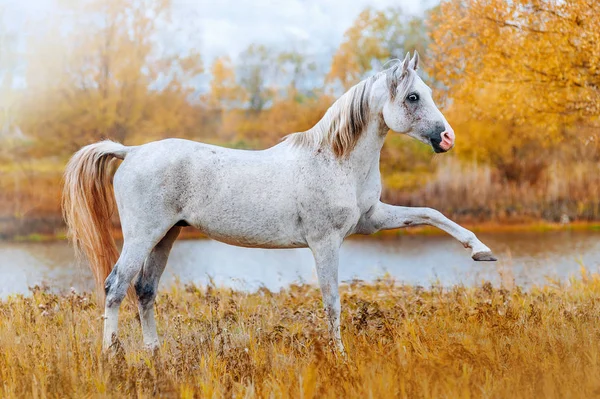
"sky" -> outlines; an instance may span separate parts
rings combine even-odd
[[[401,6],[409,14],[416,14],[423,10],[423,5],[431,2],[410,0],[290,0],[284,1],[262,0],[253,0],[193,1],[175,0],[176,13],[183,20],[190,20],[201,28],[201,45],[207,58],[211,58],[215,55],[227,54],[234,57],[251,43],[258,43],[276,46],[297,45],[304,46],[312,53],[329,53],[340,45],[344,34],[362,10],[369,6],[378,9],[390,6]]]
[[[417,14],[434,4],[437,0],[283,0],[278,1],[272,0],[174,0],[173,20],[182,28],[171,40],[171,45],[183,48],[190,47],[198,47],[205,61],[209,62],[216,56],[227,55],[234,58],[251,43],[258,43],[277,47],[298,46],[316,55],[332,53],[342,40],[344,33],[363,9],[369,6],[379,9],[391,6],[401,6],[407,14]],[[57,3],[65,0],[0,0],[0,8],[5,7],[4,24],[12,30],[22,30],[27,26],[34,26],[52,17]]]

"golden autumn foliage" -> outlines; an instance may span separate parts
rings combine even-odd
[[[187,128],[179,108],[189,108],[186,97],[194,91],[190,81],[204,70],[198,54],[170,54],[155,42],[159,27],[170,23],[170,0],[150,0],[135,2],[124,0],[107,1],[87,0],[82,2],[67,3],[64,18],[54,22],[53,32],[38,43],[31,43],[27,89],[22,100],[26,105],[19,115],[19,126],[47,152],[70,151],[102,137],[110,137],[122,142],[143,141],[146,134],[152,133],[158,125],[164,134]],[[73,28],[65,32],[59,27],[67,25]]]
[[[427,46],[427,35],[423,20],[418,18],[409,18],[404,15],[400,7],[391,7],[384,10],[366,9],[359,15],[352,26],[346,31],[343,41],[333,57],[330,71],[327,76],[327,80],[332,83],[339,82],[345,91],[364,78],[366,74],[375,68],[379,68],[389,60],[395,58],[402,59],[407,51],[418,50],[423,55]]]
[[[390,58],[402,58],[406,51],[418,50],[422,57],[420,72],[433,91],[438,105],[456,131],[457,143],[452,153],[434,157],[429,147],[390,132],[381,156],[385,200],[397,203],[437,207],[449,216],[472,221],[492,219],[498,221],[560,220],[566,214],[570,219],[597,220],[600,216],[600,183],[595,178],[600,160],[599,114],[600,9],[593,0],[554,1],[550,0],[448,0],[416,17],[398,7],[364,9],[347,29],[338,49],[327,55],[313,53],[311,43],[292,43],[283,47],[252,44],[239,54],[217,56],[205,69],[200,45],[185,49],[173,46],[171,34],[181,28],[172,15],[172,0],[92,0],[56,2],[62,12],[43,29],[43,35],[18,37],[21,32],[9,32],[0,24],[0,236],[7,237],[34,232],[60,233],[58,198],[60,174],[67,157],[82,145],[105,138],[137,144],[168,137],[180,137],[240,148],[262,148],[277,143],[284,135],[310,128],[344,90],[381,69]]]
[[[101,357],[101,310],[90,295],[54,295],[35,288],[31,297],[14,297],[0,302],[0,394],[4,398],[31,397],[211,397],[396,398],[481,397],[492,398],[587,398],[597,396],[600,389],[600,326],[598,322],[600,277],[586,273],[564,285],[553,284],[525,291],[516,287],[494,289],[489,282],[476,288],[409,287],[384,279],[371,285],[356,281],[342,287],[342,334],[347,350],[347,359],[338,358],[329,346],[319,290],[309,285],[292,286],[276,294],[265,289],[250,294],[227,289],[176,287],[158,296],[157,324],[163,339],[160,356],[154,357],[139,348],[141,337],[137,311],[129,302],[122,307],[122,347],[111,360]]]
[[[209,91],[206,96],[206,102],[208,107],[214,109],[219,110],[235,108],[239,108],[245,97],[245,93],[239,88],[236,81],[235,70],[229,57],[225,56],[223,57],[218,57],[214,60],[210,71],[212,76]]]
[[[594,0],[555,1],[551,0],[520,0],[507,2],[502,0],[443,1],[432,17],[431,23],[437,27],[431,31],[432,41],[430,50],[435,78],[446,86],[445,96],[452,100],[447,113],[462,135],[458,149],[461,153],[498,166],[506,172],[507,177],[527,180],[528,173],[534,182],[556,151],[573,155],[572,161],[580,159],[586,145],[594,148],[593,160],[598,160],[598,138],[595,131],[599,126],[600,104],[600,8]],[[532,170],[518,171],[520,162],[528,165]]]
[[[504,119],[522,123],[533,118],[535,123],[551,124],[547,117],[597,118],[600,112],[600,9],[596,2],[591,0],[554,1],[542,0],[521,0],[508,2],[499,0],[443,1],[433,23],[440,24],[431,32],[434,41],[430,51],[436,55],[435,61],[441,64],[437,69],[439,79],[453,89],[451,97],[458,100],[469,93],[474,96],[489,85],[490,91],[502,91],[505,96],[494,102],[501,111]],[[509,92],[523,94],[509,98]]]

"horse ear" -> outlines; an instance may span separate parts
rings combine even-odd
[[[410,62],[410,68],[416,71],[418,68],[419,59],[419,55],[417,51],[415,49],[414,54]]]
[[[410,54],[411,53],[407,52],[402,64],[402,75],[405,75],[408,69],[410,61]]]

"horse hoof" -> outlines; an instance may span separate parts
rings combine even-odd
[[[487,251],[485,252],[481,252],[477,253],[472,256],[472,259],[476,261],[497,261],[497,259],[492,253],[492,252]]]

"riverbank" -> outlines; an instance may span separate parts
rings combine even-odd
[[[467,223],[462,226],[476,233],[487,233],[534,232],[539,233],[553,231],[600,231],[600,222],[595,222],[579,221],[568,223],[551,223],[543,221],[539,222],[517,223],[504,224],[495,222]],[[383,231],[374,234],[371,236],[386,238],[408,235],[442,235],[446,233],[439,229],[431,226],[416,226],[412,227]],[[26,235],[16,235],[12,237],[6,237],[1,241],[14,242],[46,242],[62,240],[66,240],[67,236],[65,230],[54,234],[42,234],[34,233]],[[208,237],[203,233],[191,227],[186,227],[182,231],[178,239],[204,239]],[[114,239],[122,239],[121,229],[115,228],[113,232]],[[354,235],[351,239],[359,239],[366,236]]]
[[[358,282],[342,287],[342,333],[349,357],[344,361],[329,348],[319,291],[311,285],[295,285],[277,294],[264,289],[252,294],[211,287],[176,287],[158,296],[157,321],[162,341],[161,354],[156,358],[138,349],[142,339],[135,306],[124,303],[121,321],[122,349],[112,361],[101,357],[101,310],[93,297],[87,294],[53,295],[35,288],[32,297],[16,296],[0,303],[0,396],[5,398],[28,397],[291,397],[494,397],[595,397],[600,389],[600,321],[597,316],[600,309],[600,276],[584,274],[567,284],[546,286],[525,291],[520,289],[495,289],[488,283],[475,288],[410,287],[384,280],[368,285]]]

